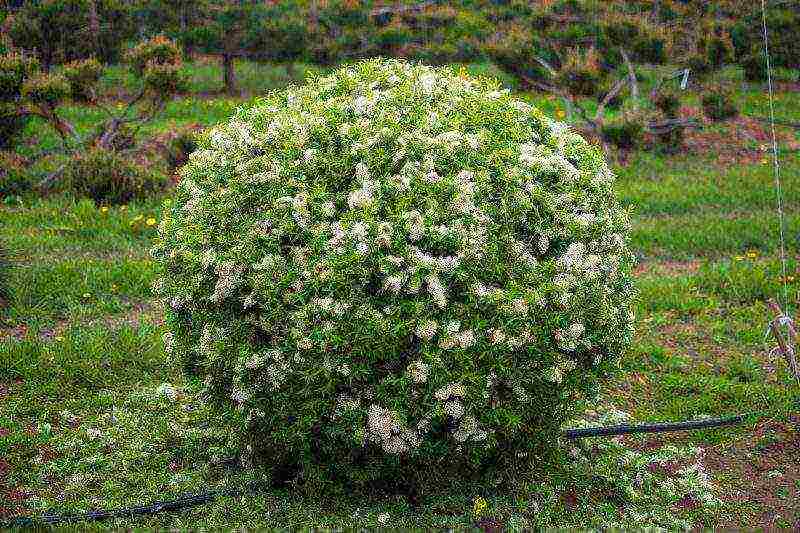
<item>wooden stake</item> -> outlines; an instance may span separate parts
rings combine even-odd
[[[794,348],[797,342],[797,333],[792,320],[784,314],[778,305],[773,299],[768,302],[768,307],[775,313],[776,317],[770,324],[770,328],[778,344],[778,348],[783,355],[791,372],[793,373],[796,380],[800,383],[800,370],[795,355]],[[780,328],[785,325],[787,334],[784,338]]]

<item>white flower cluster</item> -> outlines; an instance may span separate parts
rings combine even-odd
[[[632,334],[632,257],[627,247],[628,220],[612,194],[614,177],[599,151],[573,132],[502,90],[496,82],[400,61],[373,60],[346,67],[267,97],[211,130],[183,170],[176,198],[161,227],[153,254],[163,265],[163,277],[155,286],[167,305],[170,330],[164,345],[182,361],[205,375],[209,393],[246,412],[250,432],[305,443],[311,420],[334,425],[358,446],[371,442],[388,454],[431,453],[425,442],[445,437],[454,447],[492,448],[497,421],[504,420],[504,433],[518,431],[548,416],[564,416],[566,397],[589,390],[565,391],[591,381],[566,378],[579,371],[601,379]],[[430,428],[445,427],[444,437]]]

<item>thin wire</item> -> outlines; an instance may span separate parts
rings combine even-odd
[[[785,315],[789,315],[788,304],[789,306],[788,292],[786,250],[785,243],[785,219],[783,209],[782,189],[780,177],[780,170],[774,113],[772,76],[771,73],[771,60],[769,50],[768,32],[766,18],[766,0],[761,0],[762,14],[762,22],[768,82],[770,119],[772,140],[773,158],[773,164],[779,219],[781,262],[782,266],[783,290],[783,304],[782,309]]]

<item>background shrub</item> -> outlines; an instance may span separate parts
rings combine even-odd
[[[603,124],[601,128],[601,134],[604,140],[621,149],[631,149],[641,147],[649,118],[647,113],[641,111],[625,110],[617,117]]]
[[[86,152],[73,156],[67,164],[62,178],[59,182],[59,188],[73,193],[77,196],[90,198],[99,204],[124,204],[136,198],[142,198],[162,188],[166,179],[161,175],[144,169],[142,165],[120,153],[110,149],[91,147]]]
[[[164,270],[153,290],[166,301],[169,327],[164,343],[174,360],[204,376],[207,396],[223,412],[240,412],[242,431],[254,459],[272,464],[301,464],[303,480],[370,479],[402,468],[408,479],[431,473],[422,468],[455,467],[459,473],[494,467],[501,476],[504,464],[533,459],[554,446],[561,423],[574,412],[577,398],[593,397],[632,334],[630,254],[626,244],[629,221],[613,195],[613,177],[599,149],[529,105],[512,98],[494,81],[397,61],[372,60],[356,64],[267,97],[252,109],[240,109],[230,121],[211,130],[182,170],[177,195],[162,222],[153,254]]]
[[[34,184],[34,178],[27,170],[26,160],[13,153],[6,151],[0,151],[0,197],[18,195],[27,192],[33,188]]]
[[[182,130],[167,144],[166,156],[165,156],[170,174],[174,172],[188,161],[189,155],[197,149],[200,135],[198,132],[191,130]]]
[[[661,111],[667,118],[674,118],[678,117],[681,104],[680,93],[676,90],[664,87],[661,87],[653,99],[653,103],[657,109]]]
[[[755,48],[741,60],[745,80],[755,82],[762,82],[767,81],[768,76],[767,63],[766,57],[763,50]]]
[[[710,119],[716,121],[726,120],[735,117],[738,113],[738,109],[732,93],[729,89],[719,86],[715,86],[707,89],[704,93],[701,100],[704,113]]]

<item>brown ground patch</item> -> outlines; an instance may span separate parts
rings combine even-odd
[[[693,261],[645,261],[638,264],[634,270],[634,275],[651,275],[668,276],[672,277],[696,273],[702,263],[699,261],[695,260]]]
[[[800,530],[800,415],[794,415],[788,423],[766,421],[758,425],[751,435],[741,440],[706,449],[705,464],[717,480],[733,479],[724,483],[723,500],[737,504],[745,503],[754,510],[749,515],[724,517],[722,528],[755,527],[768,530],[785,529]]]
[[[151,319],[157,325],[164,324],[163,311],[159,305],[151,301],[141,301],[132,303],[132,308],[124,314],[111,315],[96,319],[75,323],[65,320],[59,321],[55,326],[39,331],[39,339],[48,341],[63,334],[69,327],[80,326],[92,326],[103,324],[110,329],[115,329],[126,326],[138,326],[147,318]],[[28,336],[28,328],[24,325],[16,325],[12,327],[0,327],[0,341],[4,338],[12,338],[16,340],[22,340]]]
[[[711,128],[713,123],[696,110],[684,109],[684,116],[692,116],[703,123],[704,128],[687,130],[685,141],[685,152],[690,154],[709,155],[716,155],[718,164],[726,167],[739,164],[756,164],[771,160],[770,152],[772,144],[772,138],[769,124],[753,118],[741,115],[717,124],[721,127]],[[776,126],[776,135],[782,150],[796,151],[800,149],[800,144],[793,129]]]

